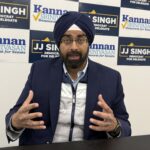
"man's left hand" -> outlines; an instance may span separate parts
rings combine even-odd
[[[107,104],[103,98],[102,95],[99,95],[98,98],[98,104],[103,110],[102,112],[98,111],[93,111],[93,115],[94,115],[99,118],[101,119],[98,119],[90,118],[90,122],[94,125],[90,125],[89,128],[96,131],[103,131],[110,132],[114,130],[116,128],[117,124],[117,120],[114,115],[112,110]]]

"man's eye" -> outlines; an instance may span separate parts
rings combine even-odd
[[[81,38],[82,39],[79,39],[77,40],[81,42],[85,40]]]
[[[70,42],[72,40],[65,38],[67,39],[62,39],[62,42]]]
[[[66,39],[66,41],[71,41],[71,39]]]
[[[79,38],[78,41],[79,43],[83,43],[86,39],[82,38]]]
[[[64,41],[68,43],[72,42],[71,41],[71,39],[65,39]]]

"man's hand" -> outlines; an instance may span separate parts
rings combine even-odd
[[[33,96],[33,90],[32,92],[30,89],[29,94],[27,98],[24,102],[23,104],[19,109],[12,117],[12,126],[17,129],[18,129],[18,130],[23,128],[36,129],[44,129],[47,127],[44,125],[44,121],[40,120],[42,121],[34,121],[33,119],[37,118],[38,117],[42,117],[43,114],[40,112],[30,113],[31,110],[36,108],[40,106],[39,105],[38,103],[31,103]]]
[[[103,112],[97,111],[93,111],[93,114],[99,118],[100,118],[99,120],[92,118],[90,118],[90,122],[94,124],[95,125],[90,125],[90,127],[89,125],[90,129],[97,131],[104,131],[109,132],[114,130],[117,125],[117,122],[116,118],[115,118],[112,110],[107,104],[103,98],[102,95],[99,95],[98,98],[98,104],[103,110]]]

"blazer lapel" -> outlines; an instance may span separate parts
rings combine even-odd
[[[89,127],[90,123],[89,119],[93,116],[93,112],[94,108],[97,106],[98,98],[99,93],[100,95],[101,87],[101,83],[99,79],[102,78],[99,76],[101,76],[100,72],[97,71],[97,67],[100,67],[96,65],[97,64],[89,60],[88,72],[88,76],[87,91],[86,103],[85,112],[84,129],[84,139],[88,139],[88,138],[90,135],[90,131]]]
[[[60,102],[61,85],[62,79],[63,68],[62,66],[62,62],[60,59],[54,63],[55,64],[51,66],[50,73],[50,92],[49,96],[50,102],[49,100],[50,104],[50,118],[52,130],[53,134],[52,132],[53,136],[56,128],[56,127],[58,119],[59,110]]]

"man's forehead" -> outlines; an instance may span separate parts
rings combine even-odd
[[[64,35],[65,36],[81,36],[86,35],[85,32],[84,32],[80,30],[69,30],[65,32]]]

